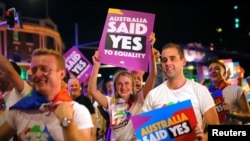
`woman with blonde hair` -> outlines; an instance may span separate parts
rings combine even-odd
[[[151,51],[152,51],[151,65],[152,65],[150,74],[144,87],[146,89],[142,89],[138,92],[135,91],[134,86],[135,85],[133,75],[129,71],[125,70],[121,70],[116,73],[113,80],[114,82],[114,95],[110,97],[102,94],[97,88],[97,75],[99,71],[100,67],[100,61],[99,63],[100,56],[97,50],[92,58],[93,62],[93,67],[92,74],[89,81],[88,88],[88,93],[92,95],[103,108],[108,112],[110,116],[111,136],[111,141],[127,141],[136,140],[134,131],[131,120],[131,116],[141,113],[141,108],[143,104],[144,100],[144,94],[147,94],[149,90],[150,90],[154,87],[154,83],[156,76],[157,71],[156,68],[156,63],[154,55],[155,50],[153,47]],[[151,43],[152,46],[155,41],[154,33],[151,33],[148,39]]]

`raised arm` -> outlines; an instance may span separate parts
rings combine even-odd
[[[0,77],[8,78],[12,82],[14,86],[18,91],[22,91],[24,88],[24,83],[20,76],[19,75],[13,67],[8,59],[6,58],[1,54],[0,55],[0,72],[1,70],[0,74]]]
[[[5,121],[0,127],[0,141],[10,140],[9,139],[17,132],[15,130],[11,128],[7,121]]]
[[[102,106],[105,108],[108,108],[108,101],[105,95],[102,94],[97,88],[97,76],[100,68],[100,64],[99,59],[100,59],[99,52],[97,51],[95,51],[95,53],[92,57],[93,64],[93,68],[92,73],[89,80],[88,87],[88,93],[93,96],[96,101]]]
[[[159,51],[154,48],[153,47],[154,44],[156,40],[155,35],[156,34],[152,32],[148,38],[148,41],[151,42],[151,47],[152,45],[151,52],[151,56],[150,63],[149,68],[150,66],[149,74],[146,81],[144,86],[143,89],[142,88],[144,98],[145,98],[150,90],[154,88],[155,78],[156,80],[157,73],[156,58],[160,56],[160,55]]]

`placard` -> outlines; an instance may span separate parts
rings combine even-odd
[[[148,37],[153,30],[154,21],[155,15],[151,13],[140,12],[120,9],[109,8],[106,20],[101,39],[98,50],[100,55],[100,63],[107,64],[119,67],[145,71],[146,73],[148,70],[148,63],[151,52],[151,44],[147,40]]]

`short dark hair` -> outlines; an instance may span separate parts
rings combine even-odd
[[[170,43],[166,43],[162,48],[162,51],[169,48],[173,48],[177,49],[178,53],[180,57],[180,59],[186,58],[185,57],[184,50],[179,44],[171,42],[168,42]]]
[[[11,64],[16,71],[19,75],[20,77],[21,75],[21,70],[19,66],[18,66],[16,62],[12,61],[10,61]]]
[[[208,68],[211,64],[215,63],[218,64],[223,67],[224,71],[226,71],[226,67],[224,63],[223,63],[217,59],[215,59],[211,60],[208,64]]]

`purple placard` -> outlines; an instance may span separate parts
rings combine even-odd
[[[109,8],[106,20],[101,39],[98,50],[101,57],[100,61],[101,63],[129,69],[141,70],[146,72],[148,69],[148,63],[151,52],[151,44],[146,39],[153,30],[155,14],[125,10]]]
[[[93,66],[92,65],[84,55],[74,46],[72,48],[67,51],[64,55],[65,61],[66,69],[69,73],[73,73],[76,74],[77,79],[82,83],[85,80],[90,76]]]

